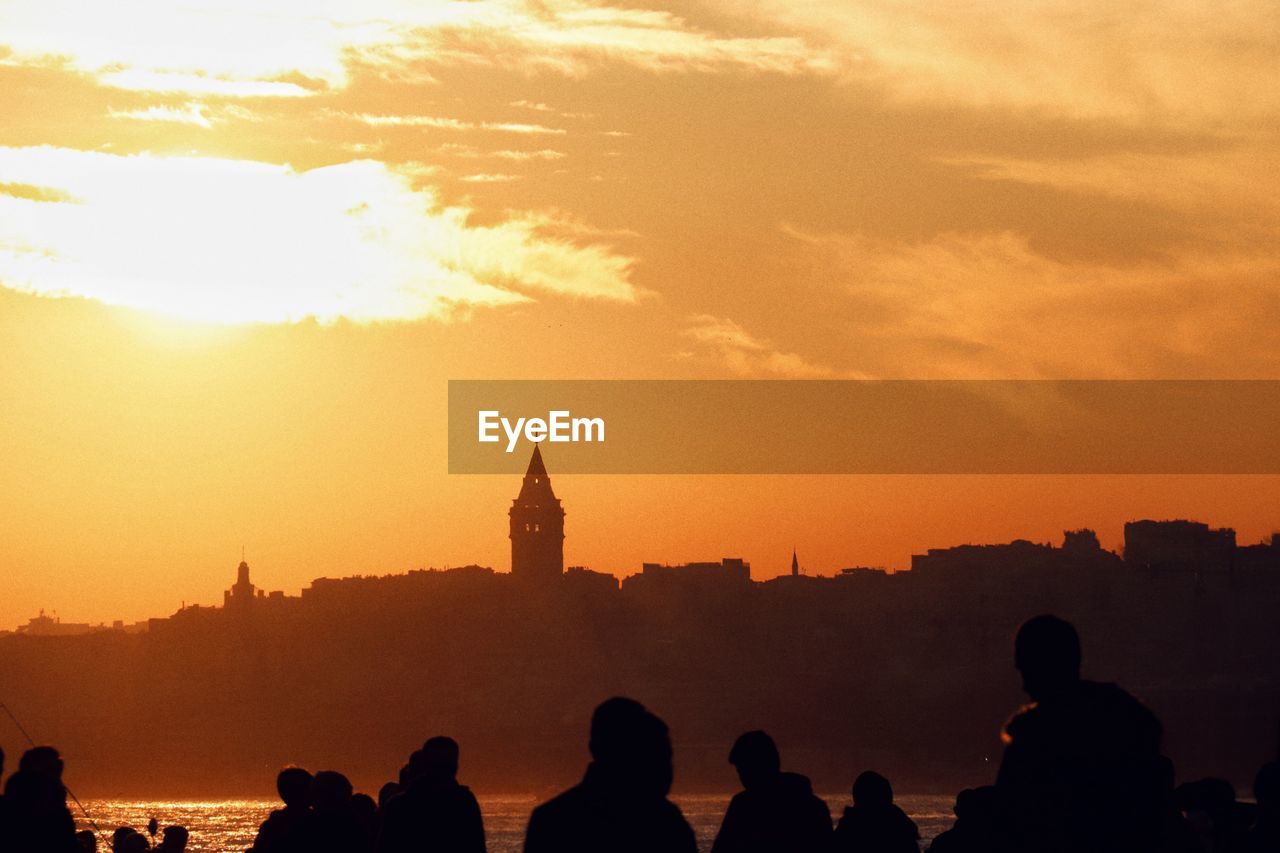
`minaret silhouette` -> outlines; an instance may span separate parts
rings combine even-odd
[[[791,575],[794,577],[799,576],[800,572],[797,554],[795,549],[793,546],[793,555],[791,565]]]
[[[510,510],[511,568],[514,577],[533,582],[548,582],[563,574],[564,511],[554,493],[538,445],[536,444],[519,493]]]

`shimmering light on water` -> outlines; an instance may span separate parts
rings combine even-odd
[[[127,825],[144,832],[147,822],[153,817],[163,826],[173,824],[185,825],[192,832],[188,849],[194,853],[231,853],[245,850],[252,842],[260,823],[277,804],[273,801],[246,800],[198,801],[126,800],[86,800],[85,806],[107,836],[118,826]],[[481,796],[480,801],[485,819],[489,850],[493,853],[519,853],[528,816],[537,801],[533,796]],[[708,852],[728,802],[729,795],[674,797],[695,830],[702,850]],[[950,825],[952,797],[902,795],[896,800],[918,824],[924,838],[930,839]],[[847,794],[825,796],[836,819],[848,803]],[[77,825],[87,828],[82,816]]]

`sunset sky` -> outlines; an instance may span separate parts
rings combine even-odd
[[[0,628],[12,628],[45,607],[68,621],[136,620],[219,599],[245,546],[258,585],[295,592],[314,577],[475,563],[507,568],[506,510],[518,480],[445,474],[445,391],[448,378],[1280,378],[1280,3],[1236,2],[890,2],[886,0],[646,2],[133,0],[111,4],[2,0],[0,25]],[[553,451],[546,460],[567,511],[566,562],[630,574],[641,562],[746,557],[760,578],[785,570],[794,544],[812,572],[861,565],[907,566],[911,552],[969,541],[1058,540],[1064,527],[1094,526],[1113,548],[1126,518],[1192,517],[1237,528],[1246,543],[1280,530],[1280,477],[556,477]]]

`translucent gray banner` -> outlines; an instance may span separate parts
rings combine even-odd
[[[522,473],[537,439],[549,466],[559,473],[660,474],[1280,474],[1280,381],[1264,380],[870,380],[738,380],[716,381],[648,380],[450,380],[449,385],[449,469],[451,473]]]

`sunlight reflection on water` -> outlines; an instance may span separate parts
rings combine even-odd
[[[118,826],[127,825],[144,832],[148,821],[154,816],[162,826],[180,823],[192,832],[188,849],[194,853],[228,853],[245,850],[252,842],[259,824],[277,804],[273,801],[248,800],[178,801],[113,799],[85,801],[85,806],[107,836]],[[480,801],[485,819],[489,850],[493,853],[519,853],[528,816],[537,801],[533,796],[480,796]],[[674,796],[696,833],[702,850],[708,851],[728,802],[729,795]],[[951,824],[951,796],[924,796],[902,795],[896,800],[919,825],[923,837],[930,839]],[[848,802],[846,795],[825,796],[836,818]],[[78,823],[79,828],[87,827],[82,818]]]

